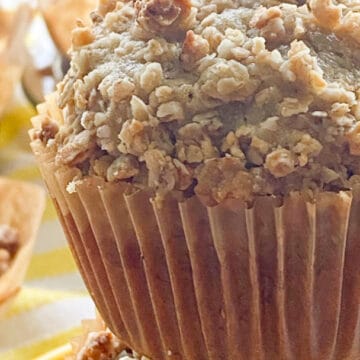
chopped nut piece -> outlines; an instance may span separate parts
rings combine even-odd
[[[126,153],[132,154],[136,156],[142,155],[147,149],[149,144],[149,140],[145,130],[145,125],[141,122],[137,120],[133,119],[125,122],[119,135],[119,137],[122,142],[119,148],[121,152]]]
[[[207,26],[203,31],[202,35],[208,42],[210,46],[210,50],[213,51],[216,49],[224,38],[224,36],[216,27],[212,26]]]
[[[182,49],[181,60],[185,69],[190,70],[195,66],[198,60],[199,60],[209,53],[209,44],[207,40],[203,38],[199,35],[195,35],[193,31],[188,31],[185,38]]]
[[[248,198],[248,194],[252,192],[253,183],[252,182],[252,177],[244,169],[243,163],[240,159],[232,158],[221,158],[207,161],[199,170],[197,174],[197,178],[198,184],[195,189],[196,194],[208,205],[211,206],[229,199],[241,199],[243,200]]]
[[[356,41],[356,42],[360,44],[360,15],[359,13],[354,11],[355,12],[349,11],[342,19],[341,25],[336,29],[335,29],[337,34],[351,39]]]
[[[268,151],[270,147],[270,144],[267,142],[261,139],[256,136],[255,135],[252,139],[250,146],[255,149],[259,151],[262,154],[266,154]]]
[[[319,155],[322,149],[322,146],[320,142],[313,138],[308,134],[304,134],[306,135],[303,135],[300,141],[295,145],[293,149],[294,153],[299,154],[299,158],[298,156],[300,166],[304,166],[308,163],[309,157],[313,157]]]
[[[272,20],[276,18],[281,17],[282,13],[280,8],[278,7],[264,8],[266,7],[260,7],[256,12],[250,22],[250,26],[253,27],[260,29],[264,27]]]
[[[41,130],[36,133],[36,137],[41,140],[44,144],[47,144],[50,139],[54,139],[59,129],[58,124],[52,121],[47,117],[46,117],[42,120],[41,125]]]
[[[212,98],[221,100],[226,102],[235,101],[240,101],[251,95],[257,89],[257,82],[251,80],[247,68],[243,65],[233,60],[223,61],[219,60],[218,62],[208,68],[202,75],[200,79],[200,84],[202,84],[200,88],[202,92]]]
[[[171,100],[172,97],[174,92],[172,88],[168,86],[159,86],[155,91],[155,95],[160,103],[166,102]]]
[[[78,134],[73,137],[72,141],[68,143],[59,149],[56,160],[60,162],[65,164],[74,165],[82,162],[86,158],[93,152],[96,146],[95,138],[93,133],[88,130],[84,130]]]
[[[137,22],[146,30],[152,32],[159,33],[166,37],[169,36],[174,36],[178,37],[181,32],[185,30],[187,18],[190,16],[191,10],[191,2],[188,0],[137,0],[135,4],[137,11]]]
[[[267,155],[266,159],[265,166],[270,172],[274,177],[278,178],[286,176],[293,172],[295,169],[295,162],[293,156],[291,152],[285,149],[278,149]]]
[[[217,52],[220,57],[226,59],[231,59],[233,56],[233,51],[236,46],[232,41],[228,39],[223,39],[217,48]]]
[[[165,193],[174,189],[175,185],[178,180],[178,172],[172,161],[170,157],[165,156],[162,151],[156,150],[148,150],[144,155],[145,162],[149,172],[148,182],[150,187],[158,189],[161,193]]]
[[[131,105],[132,114],[134,118],[135,119],[139,121],[147,121],[149,118],[149,111],[145,103],[138,97],[134,95],[132,98],[130,103]]]
[[[98,159],[94,159],[92,167],[93,167],[93,171],[95,174],[104,178],[107,178],[107,170],[114,160],[113,156],[105,155]]]
[[[302,113],[306,113],[308,111],[309,107],[309,106],[313,100],[311,97],[303,99],[291,98],[286,97],[280,105],[281,116],[288,117]]]
[[[151,63],[147,65],[146,65],[145,69],[143,72],[140,77],[140,84],[141,88],[145,90],[148,94],[149,93],[154,90],[154,89],[160,85],[163,77],[163,73],[162,69],[161,64],[157,63]]]
[[[322,172],[322,177],[323,175],[324,180],[326,183],[330,183],[338,179],[339,179],[340,175],[336,172],[333,170],[328,168],[324,168]]]
[[[87,45],[93,42],[95,38],[90,29],[86,27],[79,27],[75,29],[74,29],[72,33],[72,44],[75,48]]]
[[[177,120],[182,121],[180,120],[184,120],[185,116],[181,103],[175,101],[171,101],[171,102],[164,103],[160,105],[157,111],[157,117],[161,119],[161,121],[166,122]]]
[[[341,16],[342,14],[340,6],[335,6],[332,0],[310,0],[309,3],[311,10],[315,17],[324,28],[332,29],[338,26],[340,22]]]
[[[135,89],[135,85],[133,83],[126,79],[121,79],[114,83],[112,87],[109,90],[109,97],[115,101],[120,101],[129,98],[133,93]]]
[[[131,178],[139,173],[139,166],[137,160],[133,157],[126,155],[124,155],[114,160],[107,170],[107,180],[111,181]]]
[[[288,53],[289,59],[281,66],[281,70],[285,78],[291,81],[297,81],[308,87],[311,92],[318,94],[323,91],[327,84],[323,77],[323,71],[319,66],[315,57],[310,55],[310,49],[301,41],[293,41]]]
[[[108,360],[115,359],[124,349],[124,345],[109,331],[106,330],[98,332],[90,332],[83,347],[77,355],[75,360]]]

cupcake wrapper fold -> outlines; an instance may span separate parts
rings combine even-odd
[[[154,201],[151,193],[134,189],[129,183],[107,183],[95,177],[84,178],[76,186],[76,192],[71,194],[66,191],[67,184],[77,176],[77,170],[55,167],[53,154],[33,142],[33,147],[84,280],[99,310],[107,324],[124,343],[138,352],[156,360],[170,359],[189,360],[356,360],[360,357],[360,190],[336,193],[325,192],[318,195],[313,203],[307,201],[301,194],[295,193],[286,197],[281,205],[273,197],[257,197],[252,207],[248,209],[244,203],[235,201],[229,206],[205,207],[196,196],[182,202],[170,197],[160,204]]]

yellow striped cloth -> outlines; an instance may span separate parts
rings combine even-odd
[[[10,309],[4,318],[0,319],[0,360],[34,360],[40,355],[56,347],[66,343],[80,332],[80,324],[82,319],[93,318],[95,313],[93,304],[87,293],[69,250],[52,204],[48,198],[46,209],[24,286]],[[13,178],[42,184],[39,173],[29,148],[27,131],[30,126],[30,118],[36,111],[30,106],[21,104],[6,114],[0,122],[0,174]]]

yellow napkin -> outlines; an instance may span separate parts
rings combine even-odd
[[[86,291],[66,242],[55,212],[49,198],[32,259],[23,288],[5,317],[0,320],[0,360],[33,360],[52,349],[67,343],[70,339],[79,334],[81,320],[87,318],[93,318],[95,313],[93,304]],[[29,148],[27,131],[30,126],[30,118],[36,111],[29,105],[21,105],[15,107],[0,120],[0,174],[14,178],[42,184],[39,173]]]

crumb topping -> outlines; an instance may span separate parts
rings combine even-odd
[[[137,186],[154,188],[159,196],[175,190],[188,194],[197,193],[209,204],[216,204],[227,199],[238,198],[246,200],[257,194],[284,195],[293,190],[314,191],[350,189],[360,176],[360,9],[355,0],[322,0],[296,1],[258,0],[140,0],[129,2],[103,0],[93,18],[92,28],[81,26],[73,33],[72,68],[58,88],[58,105],[62,111],[63,121],[57,132],[47,123],[40,139],[57,148],[57,163],[80,167],[85,175],[97,175],[112,181],[130,181]]]
[[[115,360],[119,356],[123,349],[123,347],[118,339],[108,330],[96,332],[90,332],[87,337],[86,341],[84,345],[77,355],[75,360]]]

